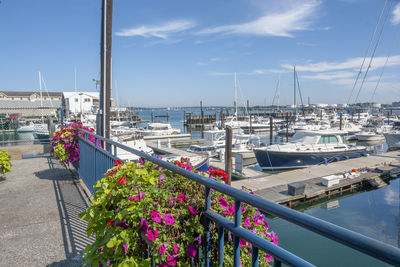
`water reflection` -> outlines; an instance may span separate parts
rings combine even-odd
[[[340,197],[336,199],[328,200],[315,206],[303,207],[305,213],[351,230],[381,241],[396,247],[400,247],[400,209],[399,192],[400,180],[396,179],[391,181],[389,185],[383,188]],[[318,266],[386,266],[381,262],[361,253],[296,226],[280,219],[271,219],[270,225],[273,230],[278,233],[280,244],[283,247],[296,254],[309,260]]]

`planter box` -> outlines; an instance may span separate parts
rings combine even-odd
[[[305,188],[305,184],[300,182],[296,182],[288,184],[288,194],[293,196],[301,194],[304,194]]]
[[[325,186],[329,187],[336,184],[339,184],[340,180],[343,176],[339,175],[331,175],[323,177],[322,178],[322,184]]]

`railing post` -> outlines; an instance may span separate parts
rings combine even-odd
[[[259,249],[253,245],[252,246],[252,267],[258,267],[259,265]]]
[[[224,258],[224,230],[223,226],[219,225],[218,228],[218,266],[223,266]]]
[[[205,251],[205,266],[208,267],[210,266],[210,254],[211,246],[210,242],[211,242],[210,223],[210,218],[209,220],[206,216],[205,223],[205,228],[206,236],[205,238],[206,242]],[[205,212],[209,211],[210,207],[211,207],[211,203],[210,188],[208,187],[206,187],[205,198]]]
[[[235,267],[239,267],[240,265],[240,237],[236,235],[234,235],[234,252],[233,250],[234,258],[234,265]],[[234,222],[234,226],[236,227],[240,227],[241,223],[241,204],[240,200],[235,200],[235,205]]]

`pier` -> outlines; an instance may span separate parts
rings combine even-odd
[[[306,201],[329,196],[335,193],[341,193],[344,191],[349,191],[354,189],[361,184],[380,177],[380,173],[367,172],[366,170],[388,168],[388,170],[400,167],[400,151],[392,151],[383,154],[357,158],[332,163],[325,165],[312,166],[307,168],[273,174],[260,172],[246,168],[241,178],[232,182],[232,186],[238,188],[246,188],[254,191],[256,195],[274,202],[291,206],[293,201]],[[326,187],[321,184],[321,178],[330,175],[351,172],[352,168],[360,171],[365,170],[357,177],[341,180],[339,184],[331,187]],[[294,196],[288,195],[288,184],[299,182],[306,184],[304,194]],[[370,184],[380,183],[378,178],[375,182],[370,182]]]

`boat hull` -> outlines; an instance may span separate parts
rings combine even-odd
[[[400,149],[400,133],[386,133],[384,135],[386,140],[387,146],[388,144],[389,149]]]
[[[254,152],[256,156],[257,161],[260,167],[264,170],[271,170],[305,168],[314,165],[330,163],[331,162],[344,160],[352,158],[357,158],[366,155],[366,149],[356,149],[341,151],[312,152],[291,152],[273,151],[269,151],[262,149],[255,149]]]

